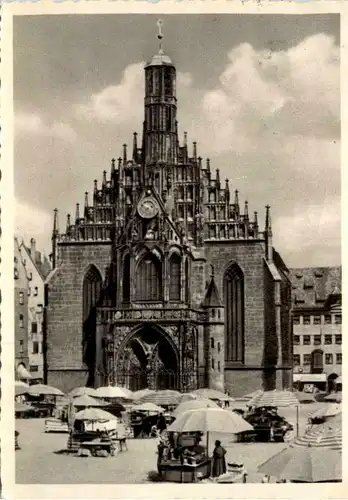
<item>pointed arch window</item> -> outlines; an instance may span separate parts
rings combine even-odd
[[[88,363],[88,352],[93,351],[93,347],[95,340],[95,330],[96,326],[95,322],[96,318],[95,317],[96,307],[100,299],[102,288],[102,278],[99,272],[95,266],[91,266],[86,272],[83,283],[83,328],[84,350],[84,362]]]
[[[226,344],[225,357],[226,361],[240,363],[244,363],[244,291],[244,276],[238,265],[234,264],[229,268],[225,274],[224,281],[225,321],[225,340]]]
[[[130,300],[130,256],[131,255],[127,254],[124,259],[123,274],[123,301],[125,302],[129,302]]]
[[[181,297],[181,260],[180,256],[174,253],[170,258],[169,265],[170,284],[169,289],[169,301],[180,301]]]
[[[143,257],[137,268],[136,277],[136,300],[142,302],[151,301],[149,302],[157,301],[162,299],[162,267],[161,263],[153,254],[149,253]]]

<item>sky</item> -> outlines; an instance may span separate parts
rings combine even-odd
[[[15,159],[16,235],[27,240],[34,236],[38,248],[49,254],[54,207],[59,209],[61,231],[65,231],[66,213],[75,213],[76,202],[83,204],[85,191],[92,192],[94,178],[101,182],[103,170],[110,170],[111,158],[121,156],[123,142],[132,145],[132,133],[142,131],[144,88],[144,64],[158,49],[156,20],[163,19],[164,49],[176,64],[179,132],[180,138],[187,131],[189,144],[197,140],[199,156],[211,159],[211,169],[220,168],[220,179],[230,178],[230,188],[239,190],[241,203],[248,199],[250,212],[258,211],[260,227],[264,225],[265,205],[271,205],[274,245],[289,267],[341,265],[340,164],[340,106],[339,15],[187,15],[112,14],[106,15],[18,16],[14,17],[14,67]]]

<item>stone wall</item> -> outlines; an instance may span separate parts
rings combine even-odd
[[[58,266],[48,279],[47,288],[47,356],[48,382],[59,387],[59,385],[67,375],[56,372],[61,369],[70,370],[85,370],[82,359],[83,355],[83,326],[82,322],[83,309],[83,279],[90,265],[94,265],[100,272],[103,280],[106,266],[110,263],[110,244],[81,244],[61,245],[59,253],[60,257]],[[53,381],[53,373],[55,373]]]
[[[253,366],[262,366],[263,360],[264,330],[264,277],[263,270],[264,246],[262,242],[258,241],[237,241],[235,242],[224,242],[223,246],[218,243],[208,244],[206,251],[207,262],[211,263],[214,267],[215,277],[215,281],[220,293],[221,300],[223,301],[223,281],[225,272],[232,263],[236,263],[241,269],[244,275],[245,313],[245,368]]]

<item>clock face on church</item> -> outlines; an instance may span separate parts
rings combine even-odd
[[[154,198],[150,197],[148,197],[141,200],[138,205],[138,211],[139,215],[143,218],[152,218],[156,216],[159,210],[159,207],[157,202]]]

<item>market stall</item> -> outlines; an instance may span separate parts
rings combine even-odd
[[[226,452],[219,441],[215,441],[215,448],[213,452],[209,453],[209,433],[235,434],[252,429],[251,425],[238,415],[220,408],[201,408],[189,410],[179,414],[177,418],[168,428],[168,440],[164,439],[159,443],[158,458],[158,468],[165,481],[182,482],[194,482],[211,476],[216,471],[216,475],[221,475],[220,469],[225,472],[226,467],[224,455]],[[215,466],[219,460],[225,465],[220,467]],[[218,458],[218,448],[222,449],[221,458]],[[201,442],[204,435],[206,443],[204,447]]]

